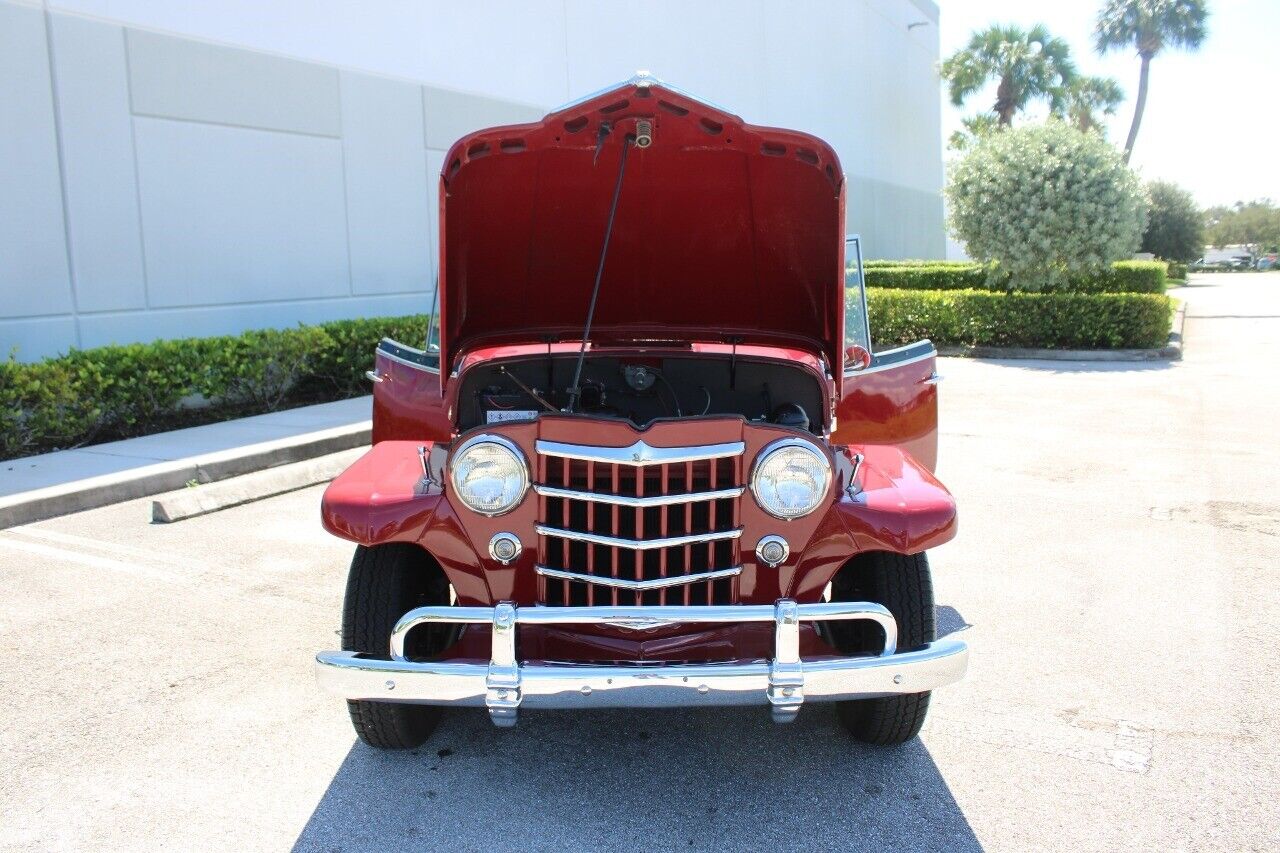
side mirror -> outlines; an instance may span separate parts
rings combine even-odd
[[[845,349],[845,371],[860,371],[870,366],[872,359],[871,353],[865,348],[859,345],[851,345]]]

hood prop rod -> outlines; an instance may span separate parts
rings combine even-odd
[[[581,394],[580,383],[588,341],[595,312],[612,231],[620,197],[629,148],[632,142],[631,135],[624,137],[618,173],[606,227],[601,253],[588,310],[579,353],[571,386],[568,390],[569,399],[564,412],[570,414],[574,412]],[[602,123],[597,148],[597,156],[608,131],[608,125]]]

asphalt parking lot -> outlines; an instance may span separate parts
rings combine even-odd
[[[324,535],[318,524],[319,486],[172,525],[149,525],[148,501],[137,501],[0,532],[0,678],[8,695],[0,710],[0,849],[724,849],[1071,850],[1274,849],[1280,845],[1280,659],[1280,499],[1275,492],[1280,425],[1280,276],[1199,276],[1188,289],[1187,355],[1181,363],[1100,363],[943,360],[943,418],[939,473],[961,503],[961,535],[932,555],[942,628],[965,631],[973,653],[967,680],[939,692],[922,738],[900,749],[876,749],[849,742],[826,706],[806,706],[793,726],[774,726],[765,710],[524,714],[514,730],[494,729],[483,712],[453,712],[427,746],[410,754],[379,753],[356,743],[341,703],[319,694],[312,681],[311,654],[335,645],[349,545]]]

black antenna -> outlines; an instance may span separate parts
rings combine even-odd
[[[581,392],[580,381],[585,359],[585,354],[595,311],[612,230],[620,196],[628,153],[632,140],[628,134],[624,139],[621,155],[619,169],[603,242],[601,254],[590,301],[579,354],[574,373],[572,384],[569,389],[569,400],[564,412],[573,413]],[[607,132],[602,124],[600,137],[597,147],[597,154]]]

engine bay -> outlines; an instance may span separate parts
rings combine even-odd
[[[573,380],[578,358],[577,354],[554,354],[481,363],[463,373],[458,398],[458,428],[463,431],[485,423],[530,419],[547,412],[562,413],[568,407],[585,416],[623,418],[641,428],[660,418],[738,415],[749,421],[780,424],[819,435],[823,434],[822,391],[818,380],[806,369],[786,362],[744,358],[726,354],[637,355],[633,356],[587,354],[575,396]]]

